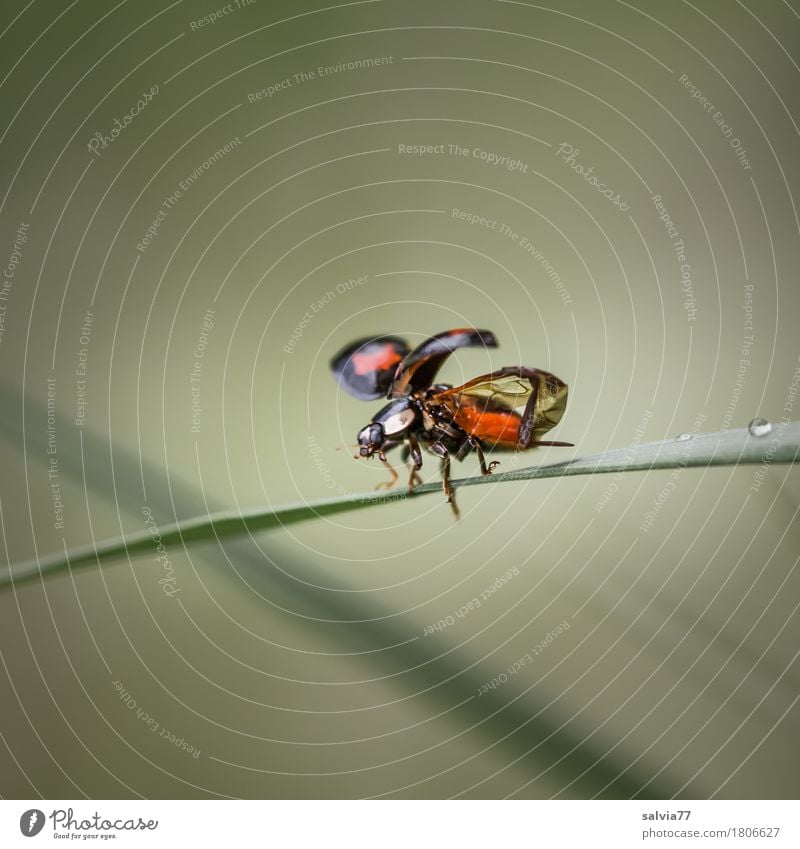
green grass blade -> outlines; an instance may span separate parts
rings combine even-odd
[[[453,488],[569,476],[649,470],[751,464],[794,463],[800,455],[800,421],[778,424],[766,435],[754,436],[745,428],[622,448],[563,462],[519,469],[511,472],[453,480]],[[0,589],[98,561],[150,550],[159,542],[165,546],[217,539],[229,539],[311,519],[433,493],[441,493],[441,484],[429,483],[420,486],[411,493],[403,491],[359,494],[236,513],[221,513],[201,516],[162,528],[156,540],[146,531],[84,547],[12,566],[9,572],[0,577]]]

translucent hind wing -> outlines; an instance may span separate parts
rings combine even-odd
[[[560,421],[566,408],[568,388],[561,380],[551,373],[521,366],[512,366],[475,378],[458,387],[442,391],[430,400],[445,407],[457,424],[459,418],[470,418],[475,432],[471,434],[481,439],[480,419],[484,413],[486,422],[495,422],[497,413],[514,410],[524,407],[520,419],[517,446],[524,449],[534,444]]]

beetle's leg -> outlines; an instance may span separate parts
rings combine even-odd
[[[406,457],[411,459],[410,475],[408,484],[409,490],[412,490],[418,485],[422,483],[422,479],[418,472],[422,465],[422,452],[418,441],[414,436],[409,436],[407,440],[405,449]]]
[[[455,498],[455,492],[450,483],[450,474],[451,462],[449,453],[446,447],[440,442],[434,442],[430,447],[431,451],[441,458],[441,471],[443,482],[443,489],[448,501],[451,505],[455,518],[459,519],[459,510]]]
[[[459,510],[455,500],[455,492],[450,483],[450,472],[451,464],[450,455],[445,445],[440,442],[434,442],[429,447],[432,452],[441,458],[441,464],[440,468],[443,480],[443,490],[447,498],[448,503],[450,503],[456,519],[459,519]]]
[[[460,512],[455,499],[455,492],[450,483],[450,471],[451,463],[449,453],[442,457],[441,464],[441,472],[443,480],[443,489],[448,501],[450,504],[456,519],[460,518]]]
[[[416,468],[411,464],[410,469],[411,473],[408,486],[410,491],[422,482],[421,477],[416,472]],[[401,459],[404,464],[408,463],[411,456],[411,450],[407,441],[403,446],[401,454]]]
[[[478,457],[482,475],[490,475],[496,467],[500,465],[499,461],[492,461],[487,466],[483,450],[479,440],[472,436],[469,441],[472,447],[476,452]]]
[[[385,464],[391,475],[390,480],[379,483],[376,487],[376,489],[388,489],[394,486],[399,477],[397,472],[390,462],[388,460],[384,452],[379,452],[378,456],[381,462]]]

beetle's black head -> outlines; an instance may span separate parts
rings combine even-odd
[[[398,444],[416,425],[419,415],[416,407],[410,398],[406,397],[392,401],[379,411],[370,423],[361,430],[358,435],[358,443],[361,457],[369,457],[376,453],[380,455],[387,448]]]
[[[385,441],[385,436],[383,427],[380,423],[372,422],[361,430],[358,435],[359,452],[361,457],[370,457],[375,453],[380,451]]]

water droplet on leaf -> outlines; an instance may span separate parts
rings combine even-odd
[[[771,432],[773,428],[772,424],[768,421],[762,418],[755,418],[749,423],[748,428],[749,432],[752,436],[759,437],[765,436]]]
[[[677,441],[685,441],[689,440],[693,438],[693,434],[689,433],[680,433],[676,438]]]

